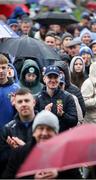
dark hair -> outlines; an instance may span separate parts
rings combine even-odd
[[[49,37],[53,37],[55,40],[55,35],[53,34],[47,33],[45,36],[45,38],[51,36]]]
[[[50,30],[46,33],[46,36],[53,36],[51,37],[56,36],[56,33],[54,31]]]
[[[15,96],[20,95],[22,95],[31,94],[32,96],[32,92],[27,88],[22,88],[18,89],[15,93]]]

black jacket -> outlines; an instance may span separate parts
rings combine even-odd
[[[13,152],[8,162],[7,168],[5,170],[2,176],[3,179],[11,179],[16,177],[16,174],[21,164],[23,163],[27,156],[35,145],[36,143],[36,141],[34,137],[32,137],[31,141],[24,146],[22,147],[20,147]],[[76,167],[76,169],[72,169],[65,171],[60,172],[58,173],[58,177],[55,178],[58,179],[81,179],[81,176],[79,171]],[[24,179],[34,179],[34,175],[30,175],[32,176],[21,177]]]
[[[43,89],[39,95],[37,97],[36,101],[36,105],[35,107],[38,112],[39,112],[44,109],[46,108],[44,107],[50,103],[53,103],[52,110],[53,113],[58,116],[60,127],[60,132],[61,132],[77,125],[78,121],[77,113],[75,103],[73,97],[67,92],[66,91],[64,92],[58,88],[58,89],[55,90],[53,97],[50,97],[47,92],[45,87],[44,89],[43,87]],[[64,114],[60,117],[57,113],[57,105],[58,101],[61,101],[62,102]]]
[[[83,113],[83,117],[84,115],[85,117],[86,109],[83,97],[79,88],[71,83],[69,71],[68,66],[64,61],[56,61],[54,65],[58,67],[58,68],[62,70],[65,76],[65,84],[66,82],[65,86],[65,90],[74,95],[77,97]]]
[[[35,145],[36,144],[36,140],[31,134],[31,140],[25,145],[18,148],[13,151],[10,157],[6,168],[4,172],[1,177],[1,178],[6,179],[11,179],[15,178],[15,176],[20,166],[23,162],[31,150]]]
[[[32,136],[32,127],[33,121],[29,122],[31,123],[25,124],[20,120],[18,115],[16,115],[14,120],[10,121],[9,123],[5,125],[3,129],[1,129],[0,134],[0,171],[1,173],[4,169],[8,161],[8,159],[12,150],[12,149],[6,142],[6,140],[8,136],[12,137],[13,136],[17,137],[21,139],[25,142],[31,141],[30,140]]]

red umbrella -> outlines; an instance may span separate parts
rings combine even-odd
[[[6,4],[0,4],[0,14],[4,14],[8,19],[12,13],[13,13],[14,9],[18,6],[22,8],[25,13],[30,13],[29,10],[26,5],[22,4],[12,4],[14,5]]]
[[[81,125],[77,127],[71,129],[51,139],[41,143],[37,145],[36,146],[30,153],[25,161],[19,170],[16,176],[18,178],[25,176],[34,174],[35,173],[39,170],[48,169],[57,169],[58,171],[70,169],[83,166],[87,166],[96,164],[96,124],[84,124],[86,125]]]
[[[90,2],[86,3],[86,8],[94,10],[96,9],[96,2],[92,1],[88,1]]]

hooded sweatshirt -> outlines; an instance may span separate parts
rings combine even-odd
[[[95,62],[91,64],[89,72],[89,78],[85,80],[81,88],[81,90],[85,103],[87,110],[87,112],[85,117],[85,121],[90,122],[95,122],[96,124],[96,62]]]
[[[8,62],[8,66],[12,68],[14,71],[14,77],[11,79],[16,83],[18,83],[18,77],[17,72],[13,64],[9,63]]]
[[[69,69],[67,64],[65,63],[63,62],[65,61],[56,61],[54,65],[60,68],[63,72],[65,76],[65,90],[74,95],[77,96],[78,100],[82,110],[83,114],[84,117],[86,110],[84,100],[81,93],[79,88],[71,83]]]
[[[84,81],[87,77],[87,75],[85,73],[85,64],[81,56],[74,56],[71,61],[70,66],[71,78],[71,82],[75,85],[80,89],[81,89],[81,87]],[[77,60],[80,60],[82,64],[83,68],[81,71],[82,72],[76,72],[74,68],[75,64]]]
[[[29,88],[32,92],[33,96],[39,95],[38,94],[41,90],[43,88],[43,84],[41,83],[40,82],[40,71],[39,67],[35,61],[30,59],[27,60],[26,59],[21,70],[20,77],[20,86],[23,87]],[[36,72],[37,77],[35,81],[31,83],[27,83],[25,79],[25,75],[26,75],[28,71],[26,70],[30,68],[31,67],[33,67],[35,70],[35,74]]]
[[[17,83],[13,83],[10,78],[9,80],[8,78],[8,82],[4,83],[6,84],[0,85],[0,128],[1,128],[7,123],[12,120],[16,112],[14,107],[13,107],[11,103],[10,98],[11,93],[15,93],[19,88],[19,85]]]

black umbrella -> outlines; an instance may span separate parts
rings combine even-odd
[[[34,18],[35,21],[42,24],[42,22],[45,24],[49,24],[47,25],[52,24],[61,24],[59,25],[63,24],[67,25],[77,23],[79,22],[75,19],[75,17],[68,13],[54,12],[44,12],[46,13],[41,13],[37,14]]]
[[[0,52],[3,53],[7,53],[19,58],[22,57],[33,57],[37,61],[41,68],[42,67],[43,67],[53,63],[55,59],[56,60],[60,60],[60,56],[51,48],[43,42],[39,40],[31,38],[27,36],[23,36],[18,38],[12,39],[8,39],[1,43],[0,46]]]

